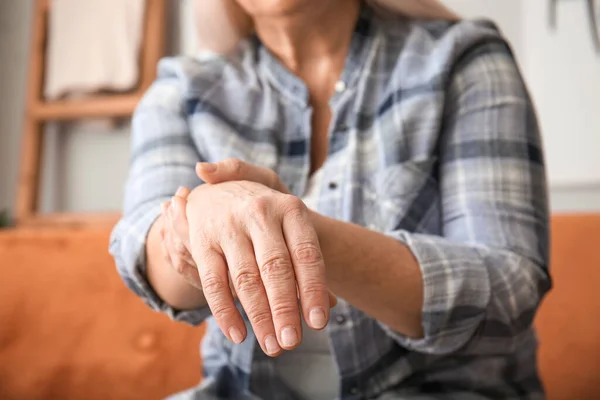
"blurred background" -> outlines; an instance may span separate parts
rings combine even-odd
[[[600,111],[600,58],[591,39],[585,0],[557,0],[558,26],[553,30],[549,23],[550,0],[445,0],[447,4],[463,15],[469,17],[485,16],[495,20],[512,43],[537,106],[543,131],[548,162],[552,206],[555,211],[581,211],[600,210]],[[41,211],[72,210],[80,211],[119,210],[122,198],[122,189],[128,162],[128,130],[126,124],[109,130],[92,125],[60,126],[49,124],[43,160],[43,177],[40,204]],[[18,172],[28,64],[30,26],[33,13],[33,0],[0,0],[0,86],[2,93],[0,100],[0,208],[13,210]],[[171,9],[167,41],[169,54],[194,54],[195,45],[192,0],[173,0],[168,2]]]
[[[24,228],[0,231],[0,399],[153,399],[197,383],[201,376],[196,349],[203,331],[169,323],[165,317],[152,313],[120,283],[107,252],[109,226],[90,226],[78,219],[76,224],[55,226],[33,223]],[[553,224],[552,264],[555,286],[537,320],[542,346],[540,365],[552,399],[600,399],[600,323],[596,323],[600,302],[595,286],[600,278],[600,253],[596,249],[600,241],[600,54],[593,37],[592,20],[600,21],[600,5],[591,0],[444,0],[447,5],[466,18],[485,17],[496,21],[510,41],[536,104],[542,128],[548,166]],[[22,135],[27,131],[28,86],[31,82],[31,35],[36,22],[36,0],[0,0],[0,211],[12,219],[18,214],[17,192],[34,196],[41,214],[119,212],[129,157],[128,111],[137,95],[136,84],[126,90],[119,119],[87,119],[46,123],[43,129],[44,142],[39,159],[40,189],[24,189],[18,175],[24,159]],[[147,0],[158,6],[161,31],[153,55],[194,55],[196,46],[193,5],[195,0]],[[87,102],[82,115],[100,115],[106,106]],[[59,111],[46,107],[37,113],[48,115]],[[139,51],[146,55],[145,40],[141,38]],[[550,23],[553,8],[556,12],[555,24]]]

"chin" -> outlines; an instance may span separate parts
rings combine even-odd
[[[315,1],[320,2],[325,2],[331,0],[235,0],[250,16],[273,16],[291,14],[301,10],[315,5]]]

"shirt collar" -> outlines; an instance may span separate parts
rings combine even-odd
[[[372,41],[373,31],[373,13],[370,7],[362,2],[361,10],[354,29],[349,49],[341,79],[347,88],[351,88],[356,85],[367,56]],[[259,39],[255,35],[254,39],[258,49],[258,62],[259,66],[266,74],[268,78],[281,93],[293,101],[298,103],[304,107],[308,107],[309,103],[309,95],[308,90],[304,82],[290,71],[280,62],[278,58],[274,55],[261,43]]]

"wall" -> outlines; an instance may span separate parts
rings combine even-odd
[[[585,0],[558,1],[558,30],[549,29],[549,0],[445,0],[447,4],[461,14],[468,17],[484,16],[495,20],[511,43],[536,105],[543,134],[549,176],[552,208],[556,211],[579,211],[600,210],[600,158],[597,154],[600,148],[600,55],[595,53],[590,36]]]
[[[514,17],[522,14],[523,0],[442,0],[446,4],[460,15],[469,18],[489,18],[495,21],[512,44],[513,49],[520,59],[522,55],[522,24],[518,23],[518,18]]]
[[[528,0],[523,3],[523,26],[527,27],[526,32],[523,36],[523,46],[528,49],[524,56],[525,73],[537,104],[542,127],[545,137],[551,181],[555,187],[596,185],[600,185],[600,158],[598,154],[600,147],[600,54],[595,51],[591,38],[585,1],[558,1],[558,29],[550,30],[547,14],[540,11],[545,10],[548,0]],[[600,7],[597,13],[600,19]]]
[[[28,28],[31,12],[31,1],[0,0],[0,86],[2,94],[0,96],[0,209],[11,207],[15,194],[19,157],[20,134],[22,121],[26,76],[26,65],[28,54]]]
[[[448,4],[466,17],[487,16],[496,20],[512,44],[538,106],[544,132],[550,171],[552,207],[558,211],[587,210],[600,210],[600,168],[591,163],[600,161],[594,154],[600,147],[600,113],[595,112],[600,102],[600,59],[592,53],[584,10],[584,1],[560,1],[560,30],[554,33],[548,31],[546,23],[546,0],[447,0]],[[43,209],[94,210],[118,209],[121,203],[122,187],[128,164],[128,141],[127,126],[107,131],[94,124],[60,129],[53,127],[48,129],[43,173],[44,179],[42,202]],[[12,207],[17,174],[26,74],[29,28],[32,0],[0,0],[0,87],[3,93],[0,103],[0,208]],[[172,52],[192,53],[194,48],[193,27],[189,18],[191,0],[173,1],[171,44]],[[569,65],[570,61],[579,61],[579,66]],[[577,144],[574,138],[583,142]]]
[[[40,205],[42,211],[65,210],[87,211],[120,209],[124,182],[128,165],[129,147],[128,125],[123,125],[108,129],[101,123],[50,125],[44,135],[45,142],[43,160]],[[0,87],[4,93],[0,100],[0,209],[13,208],[17,179],[20,149],[20,137],[24,107],[31,13],[33,9],[33,0],[0,0]],[[190,0],[171,1],[172,9],[169,16],[172,27],[169,42],[171,53],[178,53],[181,46],[190,48],[194,45],[178,30],[180,14],[188,12]],[[189,32],[192,27],[184,24],[182,31]]]
[[[537,105],[544,137],[554,207],[564,209],[600,209],[600,121],[600,55],[594,51],[584,0],[558,2],[558,26],[556,31],[550,30],[545,9],[547,0],[528,0],[523,2],[522,24],[526,29],[522,46],[527,49],[525,56],[525,74]]]

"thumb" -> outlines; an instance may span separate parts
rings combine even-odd
[[[283,193],[289,194],[290,192],[280,180],[276,173],[268,168],[260,167],[244,162],[238,159],[231,158],[217,163],[198,163],[196,166],[196,172],[200,179],[209,184],[214,184],[232,181],[249,181],[259,183],[266,186]]]
[[[336,306],[338,302],[337,298],[333,292],[329,291],[329,295],[330,307],[332,308]]]

